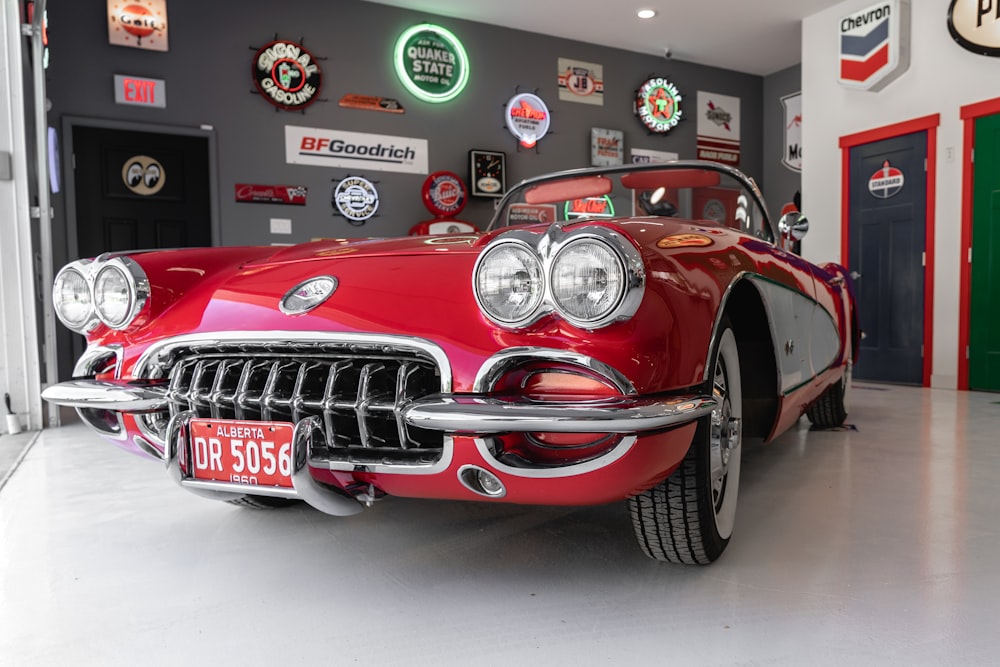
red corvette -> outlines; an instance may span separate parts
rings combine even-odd
[[[178,484],[198,494],[250,507],[275,507],[301,500],[331,515],[351,515],[387,495],[532,504],[583,505],[627,501],[638,541],[649,557],[675,562],[705,564],[721,556],[734,529],[743,441],[773,439],[805,414],[818,426],[842,424],[859,328],[845,270],[837,265],[814,266],[783,248],[808,226],[795,212],[774,228],[755,183],[734,169],[702,161],[571,170],[524,181],[505,195],[486,234],[325,241],[285,248],[229,247],[110,254],[73,262],[58,272],[53,300],[60,319],[90,343],[71,380],[46,388],[46,400],[73,407],[93,430],[126,449],[160,460]]]

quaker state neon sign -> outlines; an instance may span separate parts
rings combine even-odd
[[[419,24],[404,31],[396,41],[394,52],[394,64],[397,75],[406,89],[419,99],[433,103],[449,102],[460,94],[468,82],[470,74],[468,57],[463,45],[454,34],[442,27],[431,24]]]
[[[682,97],[676,86],[665,78],[659,77],[647,79],[637,92],[637,113],[642,123],[653,133],[664,134],[677,126],[681,119],[682,113],[680,105]]]

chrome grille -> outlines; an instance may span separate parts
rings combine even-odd
[[[401,417],[401,407],[408,401],[442,391],[441,373],[435,360],[417,350],[406,350],[384,345],[293,343],[277,349],[260,344],[220,343],[209,345],[176,346],[158,357],[146,374],[150,377],[169,377],[168,398],[171,416],[189,409],[202,418],[293,422],[312,416],[322,419],[326,445],[311,452],[315,458],[358,465],[431,464],[440,458],[443,446],[442,433],[408,426]],[[150,426],[159,431],[165,424],[165,415]]]

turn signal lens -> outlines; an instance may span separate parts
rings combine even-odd
[[[516,243],[505,243],[493,247],[484,254],[478,264],[474,281],[476,298],[485,315],[495,322],[509,326],[518,326],[528,324],[541,303],[544,293],[542,268],[538,257],[523,245]]]

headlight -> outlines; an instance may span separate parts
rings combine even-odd
[[[63,268],[56,277],[53,288],[53,304],[57,315],[64,325],[73,330],[82,333],[92,328],[96,324],[95,315],[90,287],[85,276],[75,265],[70,265]]]
[[[501,243],[486,251],[477,262],[474,278],[475,296],[483,312],[491,319],[500,324],[508,326],[523,326],[530,322],[544,296],[543,273],[539,258],[528,248],[519,243]]]
[[[120,330],[129,326],[144,306],[149,297],[149,286],[145,274],[135,261],[125,257],[115,257],[102,266],[98,265],[93,287],[95,311],[102,322],[111,328]]]
[[[616,309],[624,296],[626,285],[625,268],[619,256],[605,243],[592,239],[569,242],[554,258],[550,276],[552,296],[557,308],[572,324],[585,328],[600,323]]]

